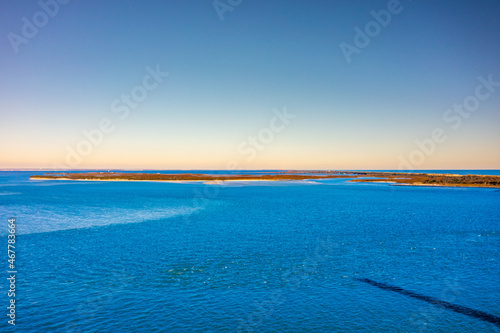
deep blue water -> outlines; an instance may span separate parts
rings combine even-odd
[[[318,183],[295,182],[235,183],[221,186],[196,183],[29,181],[28,176],[37,172],[0,172],[0,249],[2,265],[0,308],[6,313],[0,315],[0,331],[14,331],[7,323],[7,218],[17,217],[16,331],[23,332],[494,332],[500,329],[493,324],[359,281],[364,278],[392,285],[500,317],[500,191],[496,189],[420,187],[349,183],[344,180],[329,180]]]

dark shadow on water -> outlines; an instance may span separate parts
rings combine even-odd
[[[395,286],[390,285],[365,278],[357,278],[357,280],[366,283],[370,284],[379,288],[396,292],[401,294],[407,296],[418,299],[443,308],[449,309],[461,314],[467,315],[471,317],[477,318],[494,324],[500,327],[500,317],[493,315],[480,311],[463,306],[447,302],[433,297],[427,296],[420,294]]]

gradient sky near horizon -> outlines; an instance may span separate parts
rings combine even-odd
[[[19,45],[17,54],[11,44],[12,33],[23,36],[23,20],[43,19],[42,8],[36,1],[1,1],[0,8],[0,168],[49,168],[63,165],[73,168],[226,169],[229,163],[244,169],[398,169],[402,159],[415,161],[413,169],[500,169],[500,86],[459,124],[442,119],[447,110],[474,95],[481,76],[500,83],[500,0],[435,1],[431,0],[400,0],[400,10],[348,63],[339,45],[343,42],[354,45],[355,27],[361,28],[374,19],[370,13],[387,9],[389,1],[333,0],[312,1],[284,0],[269,1],[245,0],[224,13],[222,22],[212,1],[167,0],[163,1],[69,1],[32,36]],[[112,103],[142,84],[148,68],[158,67],[169,75],[123,119],[113,109]],[[68,156],[87,140],[83,132],[96,129],[105,117],[115,126],[112,132],[103,134],[102,141],[77,158]],[[435,128],[441,128],[447,138],[420,161],[416,140],[429,140]],[[268,129],[276,111],[285,109],[295,117],[270,139]],[[258,141],[260,150],[253,148],[249,137],[260,137],[267,138],[265,143]]]

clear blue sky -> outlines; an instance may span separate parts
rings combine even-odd
[[[500,0],[441,1],[427,0],[400,0],[399,13],[391,15],[391,21],[347,62],[339,45],[343,42],[355,46],[355,27],[362,29],[375,18],[369,13],[387,9],[389,1],[298,1],[294,0],[268,1],[245,0],[223,13],[222,21],[211,1],[72,1],[60,6],[54,17],[38,13],[43,9],[36,1],[1,1],[0,8],[0,168],[23,168],[60,166],[93,168],[225,169],[230,162],[244,169],[274,168],[293,169],[396,169],[404,158],[416,169],[449,168],[500,168],[500,86],[490,93],[466,119],[444,121],[443,116],[452,106],[475,94],[481,76],[500,82]],[[142,84],[148,68],[156,69],[169,73],[122,120],[111,105],[125,95]],[[93,131],[105,117],[112,122],[113,130],[104,134],[86,151],[84,130]],[[421,159],[425,151],[414,142],[431,138],[434,128],[442,128],[447,138]],[[36,34],[13,48],[13,34],[23,38],[23,16],[31,23],[37,19],[40,26]],[[269,136],[269,127],[277,110],[296,116]]]

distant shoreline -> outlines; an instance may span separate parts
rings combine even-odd
[[[281,181],[293,181],[339,179],[354,178],[349,181],[353,182],[386,183],[393,185],[461,187],[500,188],[500,176],[484,175],[467,175],[424,173],[378,172],[361,171],[357,172],[347,171],[319,171],[315,172],[305,171],[284,171],[258,174],[228,174],[224,175],[214,174],[193,174],[189,173],[167,174],[104,172],[66,173],[48,173],[44,175],[31,175],[30,180],[57,180],[80,181],[146,181],[182,183],[189,182],[202,182],[206,184],[216,184],[220,182]],[[373,179],[365,179],[369,176]]]
[[[30,176],[30,179],[35,180],[56,180],[79,181],[83,181],[106,182],[114,182],[112,181],[121,182],[158,182],[181,183],[185,183],[202,182],[207,184],[212,183],[214,184],[222,182],[255,182],[276,181],[282,181],[277,179],[232,179],[218,180],[208,179],[186,180],[160,180],[138,179],[128,179],[122,178],[110,179],[102,178],[104,179],[82,178],[69,178],[65,177],[55,178],[48,178],[44,176]]]

